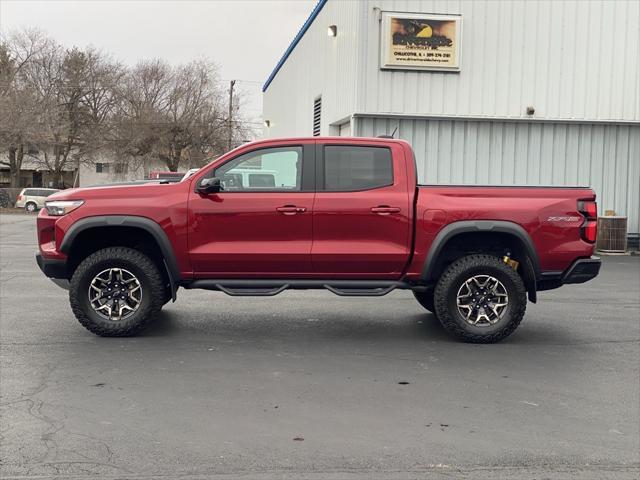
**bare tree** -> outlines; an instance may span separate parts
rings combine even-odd
[[[64,171],[79,170],[82,163],[93,163],[99,154],[112,153],[131,165],[147,159],[159,159],[173,172],[184,166],[202,165],[208,156],[219,154],[226,150],[228,137],[237,140],[245,136],[238,107],[242,99],[235,95],[232,122],[225,104],[226,92],[219,80],[216,65],[206,61],[196,61],[174,67],[161,60],[144,61],[128,69],[93,47],[65,49],[39,30],[25,30],[0,38],[0,152],[7,152],[6,158],[0,158],[0,164],[10,167],[12,185],[18,186],[20,172],[25,155],[42,168],[52,172],[56,183],[63,188]]]
[[[18,187],[20,175],[25,154],[29,152],[29,143],[36,135],[39,109],[35,90],[32,85],[28,82],[26,72],[38,56],[51,47],[51,41],[40,30],[26,30],[0,37],[0,112],[0,152],[6,152],[7,158],[0,158],[0,165],[8,166],[10,171],[11,187]]]
[[[120,63],[114,61],[109,57],[96,50],[89,48],[84,53],[84,65],[83,74],[80,80],[84,85],[84,93],[79,100],[79,105],[82,110],[82,141],[80,149],[80,158],[87,159],[92,157],[96,152],[107,149],[113,149],[117,140],[117,134],[113,120],[119,104],[118,86],[125,76],[126,70]]]
[[[207,154],[220,151],[226,135],[226,119],[222,100],[224,92],[218,80],[216,67],[208,62],[201,61],[173,67],[160,60],[139,63],[128,74],[121,93],[122,105],[119,120],[122,143],[129,154],[135,156],[147,155],[161,159],[170,171],[177,171],[183,163],[201,164]]]
[[[170,67],[165,63],[158,60],[141,62],[128,72],[119,86],[119,108],[116,116],[116,120],[120,150],[132,157],[144,157],[152,154],[159,139],[159,133],[158,127],[163,124],[162,112],[166,110],[166,95],[171,79]]]
[[[37,114],[35,119],[31,119],[32,128],[27,138],[28,144],[37,151],[31,160],[52,172],[58,186],[63,186],[63,171],[79,168],[81,162],[90,161],[94,153],[105,148],[116,139],[110,131],[111,118],[117,104],[116,87],[123,74],[123,68],[99,52],[91,48],[83,50],[76,48],[64,50],[54,42],[50,41],[25,63],[19,77],[30,93]]]

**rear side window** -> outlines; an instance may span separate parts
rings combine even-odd
[[[390,150],[384,147],[346,146],[325,146],[324,151],[324,191],[352,191],[373,189],[393,185],[393,164]]]
[[[39,196],[39,191],[34,189],[25,189],[23,195],[28,196]]]

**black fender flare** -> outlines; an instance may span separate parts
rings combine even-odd
[[[83,218],[72,224],[64,236],[60,246],[60,251],[66,254],[68,254],[77,236],[82,232],[93,228],[102,227],[129,227],[142,229],[147,232],[154,238],[158,245],[163,256],[163,261],[170,283],[172,294],[172,300],[175,301],[177,288],[181,278],[180,272],[172,245],[162,227],[155,221],[146,217],[123,215],[106,215],[102,216],[95,216]]]
[[[528,256],[528,261],[522,263],[524,280],[529,293],[529,299],[534,302],[537,298],[536,289],[536,282],[540,275],[540,266],[538,254],[532,239],[524,228],[516,223],[508,221],[480,220],[466,220],[451,223],[447,225],[437,234],[430,247],[421,275],[421,281],[430,282],[434,281],[435,268],[438,258],[447,242],[457,235],[465,233],[485,233],[492,232],[509,234],[517,238],[523,246]]]

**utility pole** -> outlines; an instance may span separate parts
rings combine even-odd
[[[233,118],[232,120],[233,110],[233,96],[234,86],[236,82],[235,80],[230,80],[229,96],[229,100],[228,123],[228,150],[232,150],[232,142],[233,136],[232,132],[233,132],[232,124]]]

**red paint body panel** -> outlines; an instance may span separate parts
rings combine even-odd
[[[85,204],[69,214],[62,217],[52,217],[47,214],[46,209],[41,210],[38,218],[39,244],[43,237],[41,228],[54,223],[56,227],[56,251],[58,251],[65,233],[74,222],[84,218],[107,215],[127,215],[143,217],[153,220],[161,226],[172,245],[180,271],[185,276],[191,276],[192,270],[188,253],[187,232],[187,201],[189,189],[189,181],[170,184],[153,184],[131,185],[70,189],[59,192],[51,196],[48,200],[84,200]],[[44,258],[55,258],[53,253],[40,248]]]
[[[409,183],[405,154],[402,144],[391,145],[392,158],[394,159],[393,185],[370,190],[342,192],[317,192],[313,212],[313,246],[312,251],[313,271],[323,277],[338,276],[343,277],[392,279],[399,278],[403,273],[411,253],[411,239],[413,223],[413,207],[412,202],[415,183]],[[398,210],[388,213],[385,208]],[[379,212],[371,212],[378,207]]]
[[[575,259],[588,257],[593,254],[594,246],[580,239],[580,227],[585,220],[577,210],[577,202],[581,199],[595,199],[595,193],[589,188],[481,187],[458,186],[426,187],[420,186],[418,190],[416,237],[414,256],[408,272],[411,278],[419,277],[427,255],[433,241],[441,229],[454,222],[468,220],[499,220],[513,222],[523,227],[532,239],[539,257],[541,271],[564,271]],[[577,217],[576,221],[551,221],[549,217]]]
[[[190,254],[196,278],[237,276],[259,276],[264,273],[272,273],[283,278],[311,271],[312,217],[314,194],[305,192],[261,193],[222,192],[216,195],[202,196],[191,190],[189,204],[189,238]],[[276,209],[287,205],[305,208],[304,212],[288,214],[280,213]]]
[[[498,220],[512,222],[524,228],[531,238],[539,255],[541,272],[562,272],[578,258],[590,257],[595,247],[580,238],[580,228],[585,218],[577,210],[578,200],[595,200],[595,193],[589,188],[435,186],[416,186],[416,169],[410,145],[402,140],[350,138],[317,138],[268,140],[244,145],[222,156],[188,179],[179,183],[114,186],[65,190],[50,196],[49,200],[85,200],[84,205],[62,217],[51,217],[42,209],[37,221],[39,246],[42,256],[49,259],[65,259],[59,248],[66,231],[78,220],[94,216],[125,215],[145,217],[160,225],[170,241],[183,280],[212,277],[245,278],[294,278],[419,279],[429,251],[438,233],[450,223],[467,220]],[[393,186],[355,192],[223,192],[205,196],[195,192],[195,185],[212,169],[239,155],[259,147],[293,145],[334,144],[384,146],[391,149],[394,167]],[[306,210],[293,215],[279,213],[275,208],[292,204]],[[393,211],[371,211],[377,207],[391,207]]]

